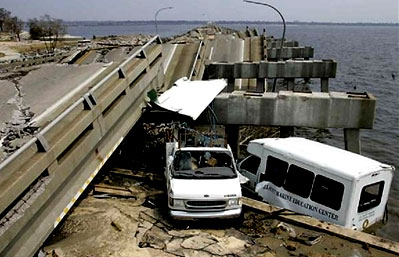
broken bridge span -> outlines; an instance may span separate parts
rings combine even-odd
[[[339,93],[329,91],[329,80],[336,76],[336,62],[332,60],[311,60],[314,50],[310,47],[299,47],[297,42],[285,42],[282,61],[275,61],[277,40],[250,30],[242,32],[223,31],[215,26],[195,29],[195,37],[182,37],[163,44],[157,35],[143,46],[134,48],[125,58],[104,66],[89,79],[76,86],[77,90],[71,98],[57,105],[36,120],[40,128],[34,136],[0,164],[0,256],[32,256],[64,217],[140,117],[149,100],[148,92],[162,93],[172,86],[177,79],[185,77],[195,80],[218,78],[228,79],[228,86],[214,101],[214,109],[219,123],[226,126],[226,130],[231,134],[233,148],[238,146],[234,141],[240,125],[256,125],[281,126],[284,131],[292,132],[293,127],[304,126],[319,128],[342,128],[344,132],[346,149],[360,153],[360,129],[372,129],[375,117],[376,99],[370,94]],[[320,78],[320,91],[303,93],[295,90],[297,79],[306,80]],[[271,92],[270,83],[274,78],[284,82],[285,91]]]

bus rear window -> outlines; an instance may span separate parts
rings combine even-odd
[[[375,207],[379,205],[381,201],[382,196],[384,187],[384,181],[381,181],[376,183],[368,185],[363,187],[360,198],[360,200],[358,208],[358,213],[363,212]]]

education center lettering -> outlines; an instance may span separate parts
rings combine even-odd
[[[273,187],[269,186],[267,182],[262,188],[269,191],[270,192],[280,198],[290,202],[300,207],[322,215],[334,220],[338,221],[339,217],[339,216],[334,213],[318,207],[302,201],[298,199],[284,193],[280,192]]]

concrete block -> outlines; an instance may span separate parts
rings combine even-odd
[[[303,78],[309,78],[313,77],[313,62],[311,61],[303,61],[302,64],[302,72]]]
[[[252,46],[251,38],[248,37],[244,39],[244,44],[243,61],[246,62],[250,62],[251,60],[251,44]]]
[[[255,63],[250,63],[244,62],[242,63],[238,63],[234,65],[234,77],[237,78],[257,78],[258,76],[258,65]]]
[[[295,78],[297,74],[302,74],[302,65],[298,65],[295,61],[287,61],[285,67],[286,65],[285,69],[286,71],[284,75],[285,78]]]
[[[327,78],[334,77],[336,72],[336,62],[331,60],[323,61],[319,60],[311,61],[302,61],[294,60],[296,61],[289,60],[291,61],[267,62],[266,61],[247,63],[237,63],[233,64],[229,63],[212,63],[208,66],[209,74],[209,78],[243,78],[247,79],[256,78]]]
[[[333,94],[317,92],[311,93],[295,93],[291,91],[281,91],[278,93],[264,93],[262,96],[250,94],[243,92],[235,92],[232,94],[220,94],[214,101],[215,112],[218,117],[220,124],[260,125],[271,126],[299,126],[319,128],[372,128],[373,126],[375,111],[375,100],[371,97],[366,99],[362,98],[354,99],[350,97],[345,93],[333,93]]]
[[[269,68],[270,66],[268,61],[262,61],[259,63],[258,74],[259,78],[267,78],[269,73]]]
[[[321,77],[325,77],[325,75],[322,69],[322,63],[324,63],[320,60],[315,60],[313,61],[312,70],[312,77],[314,77],[316,73],[317,74]]]
[[[273,76],[276,78],[284,78],[286,73],[286,66],[285,62],[281,61],[277,61],[279,62],[276,62],[276,74]]]

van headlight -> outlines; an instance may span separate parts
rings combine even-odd
[[[171,206],[178,207],[182,207],[186,206],[184,204],[184,200],[178,199],[173,199],[172,197],[171,202]]]
[[[229,199],[228,204],[230,206],[236,206],[241,204],[241,202],[239,198],[232,198],[234,199]]]

